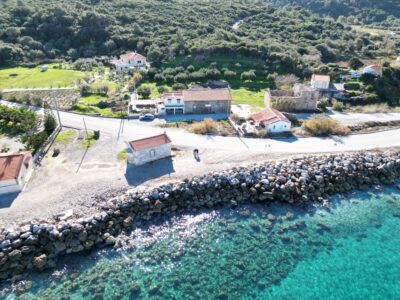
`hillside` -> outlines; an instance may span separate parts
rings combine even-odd
[[[0,3],[0,64],[37,61],[59,58],[74,59],[86,57],[118,55],[123,51],[135,49],[147,55],[154,63],[171,60],[171,58],[193,54],[206,56],[220,54],[234,56],[241,56],[282,63],[284,68],[293,70],[309,60],[331,62],[348,58],[355,55],[372,57],[376,48],[369,39],[363,38],[363,34],[355,32],[339,22],[318,17],[302,9],[288,7],[274,8],[264,2],[252,1],[245,3],[239,0],[227,1],[214,1],[198,0],[190,2],[179,0],[160,1],[156,0],[130,0],[126,1],[76,0],[62,2],[54,0],[34,0],[20,1],[11,0]],[[231,28],[235,22],[244,19],[238,28]]]
[[[269,3],[272,3],[277,6],[290,5],[298,5],[322,16],[329,16],[336,19],[341,16],[350,17],[349,20],[353,22],[359,22],[363,24],[378,25],[395,27],[400,31],[400,21],[395,19],[400,18],[400,2],[397,0],[358,0],[354,1],[344,0],[265,0]]]

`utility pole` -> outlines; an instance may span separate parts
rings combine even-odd
[[[55,104],[58,120],[60,128],[61,126],[62,128],[62,125],[59,111],[58,104],[58,100],[59,99],[55,98]]]
[[[86,133],[87,137],[88,140],[89,138],[88,132],[87,128],[84,117],[83,116],[83,121]]]

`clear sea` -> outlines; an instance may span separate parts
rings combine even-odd
[[[400,299],[400,191],[394,188],[364,192],[359,192],[331,198],[331,209],[318,206],[301,207],[281,204],[262,205],[251,204],[232,209],[206,210],[154,221],[150,224],[138,223],[137,228],[131,235],[132,248],[126,249],[103,249],[88,254],[65,258],[54,272],[30,275],[24,285],[32,287],[25,291],[3,294],[4,299],[364,299]]]

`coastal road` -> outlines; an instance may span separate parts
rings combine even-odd
[[[315,137],[303,138],[261,139],[199,135],[190,133],[183,129],[173,128],[165,129],[157,126],[158,120],[148,123],[135,120],[124,120],[108,118],[85,116],[68,112],[60,112],[61,120],[64,126],[67,126],[80,129],[84,129],[83,117],[84,118],[88,129],[107,133],[113,136],[120,147],[124,147],[124,142],[161,133],[165,130],[171,138],[174,145],[182,147],[196,148],[217,149],[236,151],[263,152],[278,153],[305,153],[366,150],[377,148],[383,148],[400,146],[400,129],[391,130],[367,134],[351,135],[343,137],[338,136],[319,138]],[[385,120],[400,118],[400,114],[396,113],[390,114],[345,114],[335,113],[334,119],[362,120],[364,121],[377,119],[383,119],[378,115],[385,115]],[[0,104],[15,106],[21,105],[0,100]]]
[[[184,147],[249,151],[279,153],[302,153],[363,150],[369,149],[400,146],[400,129],[367,134],[353,135],[342,137],[337,136],[321,138],[314,137],[306,138],[261,139],[199,135],[186,132],[184,129],[172,128],[165,129],[155,125],[157,121],[148,123],[142,122],[135,120],[124,120],[85,116],[85,121],[89,130],[99,130],[111,134],[119,141],[129,141],[133,139],[146,137],[154,134],[158,134],[166,131],[171,138],[174,145]],[[84,128],[83,119],[82,115],[64,112],[61,112],[61,119],[64,126],[69,126],[77,128]]]

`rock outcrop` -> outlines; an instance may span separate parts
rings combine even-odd
[[[91,217],[65,220],[60,218],[44,222],[34,221],[22,226],[18,230],[0,229],[0,279],[5,279],[29,269],[43,270],[54,266],[58,256],[88,250],[101,245],[113,246],[118,240],[117,236],[124,230],[129,230],[136,219],[150,220],[154,215],[172,213],[200,207],[212,207],[222,204],[236,206],[248,201],[257,202],[283,201],[291,203],[316,201],[323,202],[325,195],[340,193],[356,189],[367,188],[377,184],[392,184],[400,174],[400,152],[375,153],[361,152],[362,153],[304,157],[285,161],[269,162],[249,167],[240,167],[185,180],[179,183],[163,185],[148,191],[139,188],[131,190],[125,195],[113,198],[101,207],[101,212]],[[273,223],[274,219],[272,215],[267,218]]]

